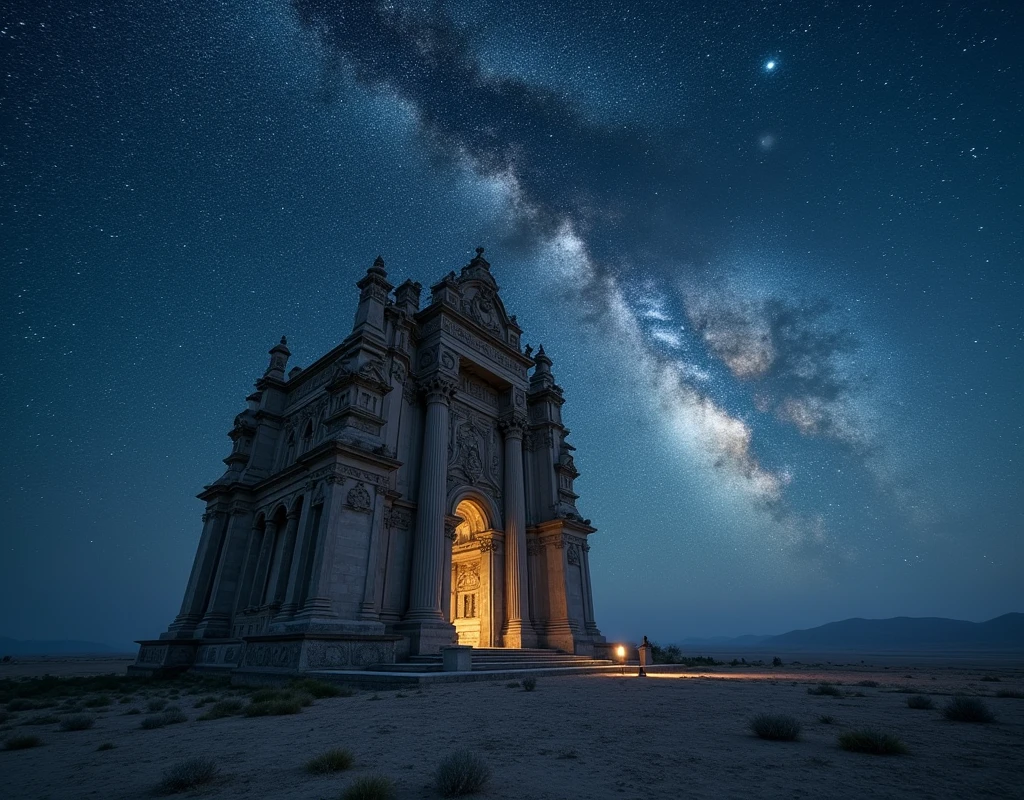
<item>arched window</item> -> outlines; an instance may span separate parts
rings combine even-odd
[[[311,420],[308,420],[303,431],[302,442],[302,452],[306,452],[312,444],[313,438],[313,425]]]
[[[279,469],[284,469],[291,465],[294,460],[296,454],[295,449],[296,444],[294,431],[289,429],[286,434],[285,446],[283,450],[282,458],[279,464]]]

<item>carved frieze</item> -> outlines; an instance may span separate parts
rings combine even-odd
[[[499,398],[497,393],[492,389],[483,383],[474,379],[467,375],[462,375],[460,389],[466,395],[478,400],[495,409],[499,407]]]
[[[580,554],[576,545],[570,545],[567,552],[567,560],[569,564],[579,566],[580,564]]]
[[[515,375],[526,380],[526,368],[514,360],[498,348],[490,344],[447,317],[441,317],[441,330],[462,342],[469,347]]]

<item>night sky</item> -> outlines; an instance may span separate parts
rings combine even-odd
[[[199,490],[222,474],[231,423],[281,335],[287,335],[293,364],[308,365],[351,332],[358,280],[379,253],[395,285],[408,277],[429,286],[484,245],[507,306],[524,328],[524,343],[544,344],[567,398],[564,414],[581,472],[579,510],[598,527],[591,554],[597,622],[609,637],[648,635],[664,642],[695,636],[775,633],[852,616],[949,616],[977,620],[1024,609],[1024,564],[1022,170],[1024,9],[1016,2],[505,3],[445,2],[414,5],[312,0],[128,2],[6,2],[0,22],[0,254],[0,411],[3,417],[0,636],[127,641],[160,633],[177,613],[201,529]]]

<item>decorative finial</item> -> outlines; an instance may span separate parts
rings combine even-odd
[[[280,342],[280,344],[284,345],[288,345],[287,344],[286,336],[282,336]]]
[[[524,348],[524,353],[528,358],[532,356],[533,348],[530,344],[526,344]]]
[[[381,255],[378,255],[373,263],[373,267],[383,268],[385,267],[385,263]]]
[[[540,343],[538,351],[538,355],[544,355],[545,353],[543,346],[544,345]]]
[[[478,247],[477,247],[475,253],[476,251],[477,256],[482,256],[485,251],[484,247],[480,246]]]

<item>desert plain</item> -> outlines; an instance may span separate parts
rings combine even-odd
[[[438,763],[457,749],[473,751],[487,763],[491,775],[476,797],[498,799],[620,798],[911,797],[917,798],[1024,797],[1024,666],[1014,659],[866,659],[822,661],[794,655],[780,666],[728,665],[674,669],[642,679],[628,666],[623,674],[540,677],[531,692],[507,679],[351,692],[348,696],[320,697],[294,714],[249,717],[239,713],[200,721],[217,700],[235,699],[240,706],[252,702],[254,689],[228,686],[224,680],[123,681],[123,687],[51,697],[33,709],[15,701],[0,713],[0,741],[23,735],[39,737],[40,746],[0,752],[0,796],[7,798],[134,798],[158,795],[162,776],[178,762],[198,756],[215,760],[219,772],[211,783],[177,796],[220,798],[338,798],[359,777],[381,774],[393,781],[396,798],[439,798],[434,779]],[[73,677],[124,672],[124,660],[66,658],[53,660],[23,660],[0,667],[3,686],[46,673]],[[907,747],[904,755],[879,755],[845,751],[837,745],[840,734],[865,728],[891,733]],[[802,727],[797,741],[767,741],[751,733],[750,720],[760,712],[793,716]],[[979,697],[996,719],[987,723],[949,721],[942,709],[956,695]],[[326,750],[341,747],[353,754],[352,768],[322,776],[306,771],[306,761]],[[174,706],[184,721],[146,729],[142,722]],[[62,730],[61,720],[72,714],[92,716],[94,723],[85,730]],[[930,697],[933,709],[910,709],[906,700],[916,694]],[[811,694],[823,681],[837,688],[835,694]]]

